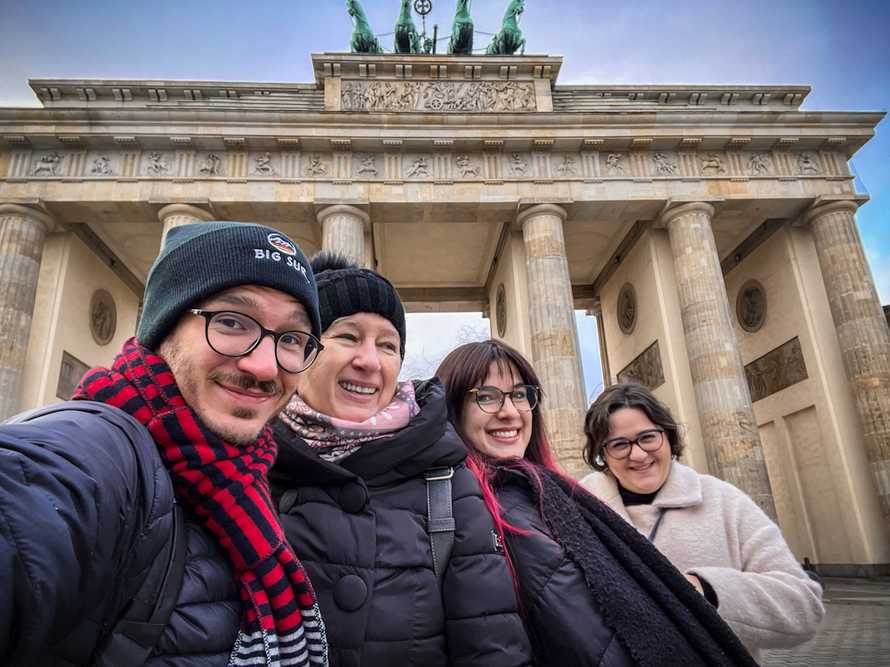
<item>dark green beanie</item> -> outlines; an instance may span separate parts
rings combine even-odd
[[[256,285],[270,287],[295,297],[305,308],[312,325],[312,333],[318,337],[321,333],[317,291],[314,275],[307,259],[299,247],[284,234],[262,225],[236,222],[211,222],[184,225],[171,229],[167,234],[160,252],[149,273],[145,289],[142,313],[137,332],[140,343],[155,351],[186,310],[217,293],[241,285]]]

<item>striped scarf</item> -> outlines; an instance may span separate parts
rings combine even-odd
[[[313,588],[299,560],[286,541],[271,499],[267,475],[278,452],[268,426],[250,446],[236,446],[225,442],[206,427],[186,403],[165,361],[130,337],[110,368],[94,368],[84,376],[73,398],[100,401],[123,410],[142,423],[154,438],[171,476],[179,500],[192,509],[218,541],[229,558],[239,581],[243,610],[240,629],[228,665],[251,665],[326,666],[328,662],[325,630]]]

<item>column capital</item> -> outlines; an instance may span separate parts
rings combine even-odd
[[[518,229],[521,230],[524,224],[528,219],[542,215],[551,215],[559,217],[561,222],[565,221],[568,215],[566,210],[558,204],[546,203],[534,205],[521,211],[517,214],[515,222]]]
[[[655,225],[656,228],[665,228],[675,219],[680,216],[695,212],[701,212],[706,214],[709,219],[713,218],[715,210],[712,204],[702,201],[691,202],[673,205],[669,203],[656,220]]]
[[[332,215],[338,214],[343,215],[351,215],[361,220],[366,231],[370,229],[370,217],[368,213],[361,209],[351,205],[345,204],[334,204],[326,207],[317,212],[317,218],[318,222],[323,225],[325,220]]]
[[[214,220],[215,216],[210,212],[206,210],[190,204],[176,203],[163,206],[158,212],[158,218],[161,223],[165,223],[166,219],[171,216],[177,215],[190,217],[207,222]]]
[[[841,199],[839,200],[818,200],[808,209],[804,213],[801,218],[804,225],[810,224],[817,219],[828,214],[840,211],[846,211],[852,213],[856,212],[861,202],[853,199]]]
[[[0,215],[16,215],[28,218],[37,221],[43,225],[46,233],[50,233],[56,228],[56,224],[53,218],[48,214],[40,210],[27,206],[15,204],[4,203],[0,205]]]

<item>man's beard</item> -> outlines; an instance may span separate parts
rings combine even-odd
[[[265,422],[256,432],[246,436],[242,431],[228,428],[215,422],[205,411],[199,401],[195,401],[199,394],[199,378],[192,362],[182,350],[180,345],[167,339],[160,345],[159,354],[166,362],[174,376],[176,383],[186,402],[208,428],[225,442],[235,445],[244,446],[254,443],[265,426]],[[274,397],[281,397],[285,391],[277,381],[258,381],[253,375],[241,373],[227,373],[214,369],[207,377],[208,382],[223,383],[245,390],[257,390]],[[236,406],[228,414],[240,420],[256,419],[257,410],[247,406]],[[271,419],[284,407],[282,405],[272,412]]]

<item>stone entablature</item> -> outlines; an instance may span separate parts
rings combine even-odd
[[[797,110],[811,90],[810,86],[688,85],[569,85],[554,87],[552,93],[554,110],[566,112],[600,111],[617,108],[624,110],[628,108],[643,109],[655,107],[711,109],[724,110],[728,107],[734,110]]]
[[[556,82],[562,63],[562,57],[542,55],[506,56],[457,56],[453,55],[316,53],[311,55],[316,82],[321,87],[328,78],[412,79],[459,80],[527,80],[542,79]]]
[[[323,92],[315,84],[254,82],[200,81],[61,79],[29,79],[29,85],[46,108],[155,108],[162,107],[215,108],[235,106],[241,108],[286,108],[319,111],[324,109]]]
[[[216,179],[354,181],[513,181],[696,180],[821,179],[850,180],[845,153],[833,150],[796,151],[775,149],[758,151],[740,150],[708,151],[676,150],[552,151],[546,141],[535,150],[458,151],[444,141],[435,151],[417,151],[398,146],[386,151],[351,151],[347,145],[333,151],[277,150],[238,150],[241,146],[215,151],[189,149],[190,141],[169,140],[180,145],[180,149],[140,148],[135,141],[126,149],[27,149],[11,151],[8,170],[0,176],[10,180],[79,179]]]

